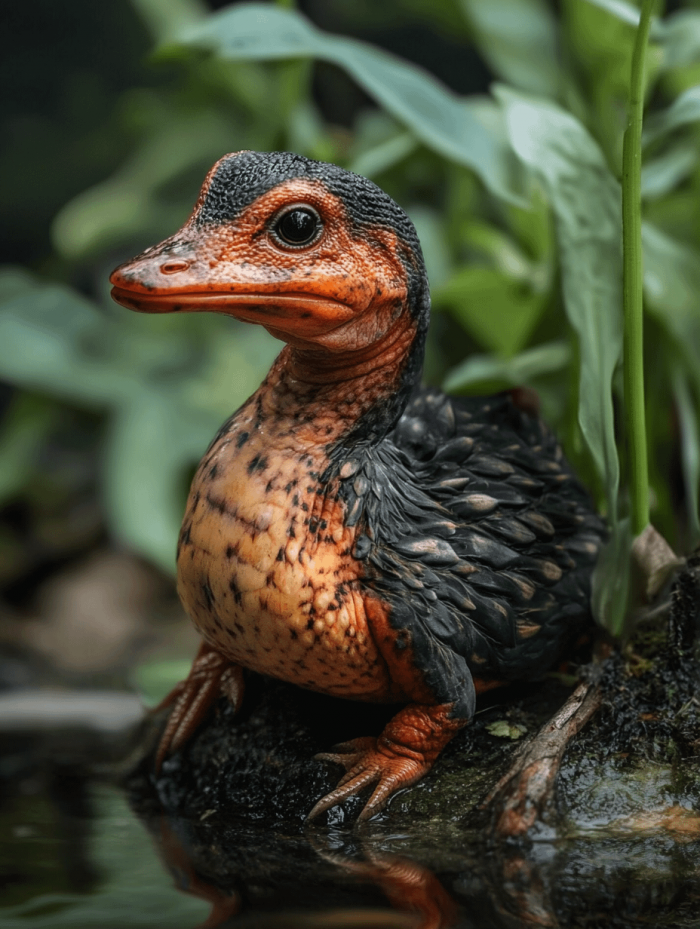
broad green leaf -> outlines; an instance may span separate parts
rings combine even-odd
[[[692,371],[696,379],[696,384],[700,387],[700,368],[697,363],[700,356],[700,254],[689,246],[676,241],[648,222],[643,224],[644,284],[647,310],[654,315],[669,333],[687,360],[688,370]]]
[[[499,125],[498,109],[487,101],[476,105],[470,100],[459,97],[425,71],[363,42],[322,32],[298,13],[267,4],[251,3],[227,8],[211,16],[201,25],[183,32],[181,39],[183,43],[209,48],[229,60],[264,60],[315,57],[345,69],[365,91],[431,149],[474,170],[488,188],[499,197],[515,202],[520,202],[517,171]]]
[[[694,143],[687,143],[676,146],[643,166],[642,173],[642,197],[648,200],[661,198],[671,192],[691,174],[697,166],[700,156]]]
[[[620,188],[608,168],[602,153],[587,131],[574,117],[552,104],[523,96],[505,88],[499,88],[497,94],[503,102],[510,139],[516,153],[540,179],[549,198],[555,215],[559,247],[565,308],[570,322],[578,336],[580,353],[579,424],[605,487],[610,519],[616,519],[619,476],[619,463],[615,439],[612,397],[612,379],[622,348],[621,305],[621,241]]]
[[[675,12],[659,23],[659,37],[662,41],[664,54],[664,67],[669,68],[683,67],[700,61],[700,11],[696,10],[686,9]]]
[[[197,417],[210,417],[215,429],[243,403],[261,383],[283,345],[271,336],[261,327],[253,326],[230,319],[211,319],[202,320],[206,328],[206,355],[196,370],[179,383],[179,391],[182,402]],[[214,339],[210,333],[211,329],[217,333]],[[215,328],[215,322],[224,324]]]
[[[643,134],[643,144],[647,145],[657,140],[664,135],[680,127],[700,120],[700,85],[690,88],[676,98],[670,107],[662,112],[653,114],[646,119]]]
[[[528,386],[538,377],[561,370],[571,363],[571,350],[566,342],[552,342],[529,349],[511,358],[505,359],[489,355],[473,355],[448,373],[443,386],[446,392],[475,393],[489,393],[518,386]]]
[[[469,266],[457,271],[451,279],[433,292],[433,303],[436,309],[448,308],[455,317],[482,347],[503,356],[511,356],[523,348],[531,335],[544,309],[545,299],[542,294],[533,293],[531,289],[494,268],[474,266]]]
[[[472,27],[479,50],[497,76],[522,90],[545,96],[557,96],[560,84],[558,61],[559,57],[556,24],[553,14],[548,4],[540,0],[461,0],[461,6]]]
[[[677,367],[673,373],[673,387],[680,428],[681,452],[688,519],[693,543],[697,544],[700,534],[700,435],[698,429],[698,412],[694,405],[687,376]]]
[[[512,234],[516,248],[529,264],[528,277],[535,290],[551,290],[556,261],[556,247],[554,221],[550,206],[540,185],[534,183],[530,202],[527,208],[507,207],[506,212],[509,228]],[[498,266],[503,266],[499,259]]]

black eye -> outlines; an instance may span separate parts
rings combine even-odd
[[[322,224],[319,215],[312,208],[306,206],[302,207],[294,207],[283,214],[275,223],[273,227],[274,234],[285,244],[294,247],[304,246],[314,241],[320,233]]]

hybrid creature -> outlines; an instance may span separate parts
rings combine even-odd
[[[430,309],[428,281],[415,228],[397,204],[371,181],[339,168],[293,154],[244,152],[226,155],[209,172],[191,217],[179,232],[118,268],[111,277],[115,301],[142,312],[214,311],[260,325],[286,344],[260,387],[215,435],[194,476],[178,546],[178,592],[203,641],[188,677],[167,699],[172,708],[158,751],[158,762],[184,745],[222,693],[237,707],[243,696],[244,668],[346,699],[397,704],[397,712],[379,737],[359,737],[320,757],[346,767],[338,787],[316,803],[310,818],[371,787],[361,820],[376,814],[396,790],[414,784],[429,771],[442,749],[473,716],[476,694],[506,681],[541,676],[588,617],[590,577],[605,530],[544,423],[507,393],[487,398],[455,398],[419,385]]]

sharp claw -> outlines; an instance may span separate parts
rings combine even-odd
[[[176,686],[160,705],[158,709],[173,705],[170,715],[160,740],[155,759],[155,771],[159,773],[163,762],[169,754],[181,748],[195,731],[211,706],[220,694],[228,697],[237,709],[242,697],[243,685],[240,668],[229,663],[209,645],[203,643],[194,661],[188,678]]]
[[[421,777],[430,766],[417,758],[409,759],[404,756],[378,750],[376,738],[362,738],[335,747],[347,750],[344,754],[332,752],[315,755],[317,759],[341,764],[346,770],[335,789],[319,800],[308,815],[307,820],[311,820],[360,792],[363,788],[375,784],[374,790],[358,817],[358,822],[366,821],[381,811],[392,794],[401,787],[409,786]]]
[[[367,821],[382,811],[386,805],[390,797],[394,791],[390,784],[385,781],[380,781],[369,799],[358,816],[357,821],[362,822]]]
[[[313,755],[314,760],[326,761],[343,765],[346,765],[347,756],[339,756],[338,754],[331,752],[323,752]]]
[[[332,807],[338,805],[357,793],[379,776],[381,772],[361,772],[348,780],[348,774],[341,781],[337,788],[319,800],[307,816],[308,822]]]
[[[362,758],[362,754],[357,752],[350,754],[342,755],[330,753],[320,753],[314,756],[315,760],[325,761],[340,765],[345,768],[346,772],[352,770]]]

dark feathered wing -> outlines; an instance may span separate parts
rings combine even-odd
[[[419,390],[394,430],[382,443],[338,462],[351,521],[361,527],[354,555],[366,563],[366,584],[391,605],[391,624],[408,633],[416,664],[439,703],[455,702],[455,714],[469,718],[473,713],[474,691],[471,675],[503,679],[535,677],[552,665],[566,640],[589,615],[590,578],[605,531],[586,492],[574,476],[554,438],[539,419],[517,409],[507,394],[486,398],[451,398],[435,390]]]

